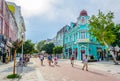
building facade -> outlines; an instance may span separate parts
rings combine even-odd
[[[12,50],[13,46],[12,43],[18,39],[18,32],[19,30],[18,25],[16,20],[17,20],[15,16],[11,10],[9,8],[6,2],[4,1],[6,0],[0,0],[0,60],[3,61],[3,59],[7,59],[12,60],[13,58],[13,54]],[[25,27],[24,23],[23,18],[21,15],[21,20],[18,21],[21,21],[21,26],[23,27],[24,25],[24,28],[21,28],[21,29],[24,33]]]
[[[64,26],[64,27],[60,29],[57,33],[56,37],[56,41],[55,44],[56,42],[55,46],[63,46],[63,41],[64,31],[66,26]]]
[[[1,0],[0,1],[0,61],[2,58],[2,53],[5,46],[5,42],[3,32],[3,19],[4,21],[3,12],[3,2],[5,1]]]
[[[89,22],[88,24],[89,17],[87,13],[87,11],[83,10],[80,13],[79,18],[78,16],[77,21],[76,23],[71,22],[69,27],[69,25],[66,25],[66,28],[64,34],[64,39],[63,43],[64,49],[64,57],[66,58],[70,58],[71,55],[74,54],[76,58],[76,59],[81,60],[83,59],[83,54],[90,55],[88,56],[93,56],[95,60],[96,58],[97,60],[98,53],[99,55],[101,51],[102,52],[103,49],[104,51],[104,46],[100,45],[95,38],[95,37],[90,36],[89,31]]]
[[[26,31],[25,27],[24,20],[21,13],[21,7],[16,5],[15,3],[11,2],[7,2],[8,7],[11,12],[14,16],[16,21],[17,26],[18,26],[17,39],[21,40],[25,40],[25,31]]]

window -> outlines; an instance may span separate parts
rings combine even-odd
[[[85,39],[85,32],[81,32],[81,39]]]

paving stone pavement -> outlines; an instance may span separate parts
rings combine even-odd
[[[22,77],[18,79],[7,79],[6,76],[13,73],[13,62],[9,62],[11,63],[5,64],[0,65],[0,81],[44,81],[44,80],[41,74],[37,69],[32,62],[29,62],[27,66],[28,67],[23,67],[23,73],[19,74],[23,76]]]
[[[116,65],[112,62],[114,61],[102,61],[98,62],[90,62],[89,64],[89,68],[96,69],[97,70],[106,72],[111,74],[119,79],[120,79],[120,63],[119,61],[119,65]],[[82,65],[81,61],[76,61],[77,66],[78,65]]]
[[[71,67],[70,62],[70,60],[66,59],[61,59],[58,61],[58,65],[56,67],[55,65],[49,66],[47,60],[44,61],[44,66],[42,66],[41,67],[39,58],[31,58],[31,60],[28,64],[26,68],[25,66],[23,69],[23,73],[21,75],[23,76],[19,79],[11,79],[11,80],[6,78],[7,75],[12,74],[13,68],[13,62],[7,63],[9,64],[4,64],[0,65],[0,81],[120,81],[120,73],[119,75],[120,69],[119,70],[120,66],[120,65],[115,65],[111,62],[97,62],[89,63],[89,71],[87,72],[88,71],[83,71],[81,70],[82,66],[82,65],[81,61],[77,61],[76,59],[75,64],[75,66],[73,67]]]
[[[75,61],[75,66],[73,67],[71,67],[70,62],[70,60],[65,60],[63,59],[59,60],[58,66],[52,65],[53,66],[48,66],[48,65],[47,61],[44,62],[44,66],[40,66],[39,59],[34,59],[34,61],[39,62],[35,64],[37,68],[38,66],[39,68],[41,72],[41,73],[45,79],[47,81],[120,81],[119,77],[118,79],[117,76],[114,76],[110,73],[106,72],[102,70],[98,70],[93,68],[94,67],[100,68],[98,67],[97,66],[97,62],[96,65],[93,63],[91,63],[89,67],[89,71],[83,71],[82,69],[82,65],[81,61]],[[90,66],[92,65],[93,67]]]

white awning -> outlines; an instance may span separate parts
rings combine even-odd
[[[12,43],[8,41],[7,41],[6,45],[9,47],[13,47]]]

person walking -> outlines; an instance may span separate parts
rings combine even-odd
[[[84,54],[83,57],[83,62],[82,60],[83,64],[82,70],[84,70],[85,67],[87,72],[88,70],[88,56]]]
[[[41,53],[40,56],[41,65],[43,65],[44,57],[43,53],[42,55]]]
[[[50,67],[52,62],[53,64],[52,55],[50,54],[48,54],[48,58],[47,56],[49,65]]]
[[[58,61],[57,55],[55,55],[53,59],[54,59],[54,64],[57,65]]]
[[[74,55],[72,54],[70,59],[71,61],[72,68],[74,65]]]

